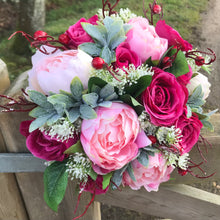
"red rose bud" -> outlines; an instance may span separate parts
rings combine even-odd
[[[197,56],[195,59],[195,63],[197,66],[201,66],[204,65],[205,61],[205,59],[201,56]]]
[[[178,168],[178,172],[181,176],[185,176],[188,172],[188,170],[184,170],[180,168]]]
[[[154,4],[153,11],[155,14],[160,14],[161,12],[161,6],[157,4],[155,6]]]
[[[39,30],[35,32],[34,35],[34,39],[37,40],[42,41],[46,41],[47,39],[47,37],[44,38],[44,36],[45,36],[49,35],[45,32],[41,30]]]
[[[94,58],[93,58],[92,62],[92,66],[96,69],[102,69],[105,63],[105,61],[100,57],[96,57]]]
[[[153,145],[154,144],[158,141],[157,140],[156,137],[152,135],[148,135],[147,137],[149,138]]]
[[[68,35],[64,33],[65,34],[61,34],[59,37],[59,42],[63,43],[64,44],[68,44],[70,40],[69,36]]]

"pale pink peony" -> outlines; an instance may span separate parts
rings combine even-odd
[[[77,76],[79,77],[83,84],[84,88],[87,88],[88,80],[92,67],[91,65],[92,57],[80,50],[69,50],[65,51],[59,51],[53,54],[47,55],[44,54],[39,51],[32,57],[32,61],[33,67],[28,73],[29,77],[29,86],[27,89],[31,90],[35,90],[47,95],[51,92],[55,93],[59,93],[59,90],[64,90],[70,93],[70,84],[73,78]]]
[[[136,113],[129,105],[120,103],[112,103],[112,106],[109,108],[99,107],[96,109],[97,117],[96,119],[87,120],[83,120],[81,130],[81,135],[80,139],[85,152],[90,159],[94,164],[100,168],[98,173],[104,173],[119,169],[136,157],[138,152],[138,148],[148,146],[151,142],[147,137],[144,132],[140,132],[138,117]],[[96,170],[98,170],[96,166]]]
[[[170,177],[170,173],[172,172],[174,168],[166,165],[166,161],[163,157],[161,153],[155,153],[155,155],[153,156],[149,156],[149,163],[148,167],[144,167],[143,165],[139,163],[137,159],[131,162],[133,168],[134,174],[136,181],[133,181],[129,175],[127,171],[123,174],[123,179],[122,181],[123,185],[127,185],[132,188],[130,189],[136,190],[140,189],[143,185],[148,192],[153,191],[158,191],[158,190],[160,183],[168,181]]]
[[[126,41],[129,45],[132,51],[133,51],[138,55],[142,62],[143,64],[150,56],[152,60],[160,60],[160,59],[167,49],[168,45],[168,43],[167,39],[160,38],[157,34],[154,27],[155,26],[149,25],[148,19],[140,17],[135,17],[137,18],[133,18],[127,23],[131,25],[132,25],[132,29],[127,33],[127,37]]]

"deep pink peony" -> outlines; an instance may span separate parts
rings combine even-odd
[[[35,90],[40,92],[46,95],[49,95],[49,92],[59,93],[59,90],[64,90],[70,93],[70,84],[73,78],[77,76],[79,77],[83,84],[85,89],[87,88],[88,84],[88,79],[90,75],[90,72],[92,68],[91,63],[93,58],[81,50],[69,50],[65,51],[59,51],[55,53],[50,55],[46,55],[37,50],[36,54],[32,57],[32,61],[33,67],[28,73],[29,77],[29,86],[27,89]]]
[[[27,147],[32,154],[37,157],[49,161],[54,161],[52,160],[58,161],[62,161],[68,156],[64,154],[64,151],[77,142],[78,138],[77,136],[68,140],[69,141],[62,142],[56,139],[57,138],[52,138],[44,133],[42,132],[38,129],[30,133],[29,132],[29,127],[32,121],[22,121],[20,125],[20,133],[26,137],[26,143]]]
[[[178,32],[170,26],[166,24],[164,20],[159,20],[156,25],[155,30],[156,28],[156,33],[160,36],[158,37],[164,38],[168,40],[168,46],[176,46],[182,50],[182,51],[186,51],[194,49],[193,48],[193,46],[188,42],[182,39],[182,38]]]
[[[104,194],[108,191],[109,187],[109,186],[105,189],[103,191],[102,187],[103,177],[104,176],[98,175],[96,181],[93,180],[89,177],[88,181],[87,181],[85,186],[84,183],[81,183],[80,185],[80,189],[84,189],[82,190],[84,191],[92,193],[96,192],[95,193],[96,195],[103,194]]]
[[[169,126],[174,125],[177,119],[182,115],[184,108],[185,103],[187,99],[187,93],[186,95],[187,90],[182,87],[178,82],[176,78],[173,74],[166,72],[158,68],[154,68],[154,73],[151,84],[147,88],[142,94],[142,98],[146,111],[150,115],[151,121],[154,125],[161,126]]]
[[[188,153],[197,142],[199,138],[200,132],[203,125],[196,114],[194,112],[193,115],[189,118],[187,118],[186,113],[186,109],[183,114],[179,119],[176,124],[176,127],[181,129],[182,132],[181,133],[183,137],[181,139],[183,140],[179,143],[182,147],[182,154],[187,153]]]
[[[83,28],[81,24],[82,22],[89,23],[95,25],[98,20],[98,16],[96,15],[95,15],[94,16],[87,20],[85,18],[81,18],[78,22],[71,26],[69,28],[66,32],[67,35],[69,36],[70,40],[69,44],[72,45],[77,48],[80,44],[88,42],[93,42],[93,40],[86,32]]]
[[[189,72],[185,74],[178,77],[177,76],[177,81],[181,84],[185,86],[188,84],[191,79],[193,74],[191,66],[189,64]]]
[[[174,168],[166,165],[166,161],[163,157],[161,153],[155,153],[155,155],[153,156],[149,156],[149,163],[148,167],[144,167],[143,165],[139,163],[137,159],[131,162],[136,180],[137,181],[133,181],[130,177],[127,171],[123,174],[123,178],[122,182],[124,185],[128,185],[131,189],[136,190],[140,189],[143,185],[148,192],[153,191],[158,191],[158,190],[160,183],[168,181],[170,177],[170,173],[172,172]]]
[[[83,120],[81,130],[81,135],[80,139],[85,152],[92,162],[97,166],[101,168],[101,173],[104,173],[119,169],[132,160],[136,156],[138,152],[138,148],[148,146],[151,142],[147,137],[144,132],[140,132],[138,117],[136,113],[129,105],[120,103],[114,103],[113,101],[111,108],[98,107],[96,110],[97,118],[89,120]]]
[[[116,67],[118,68],[129,67],[130,64],[134,64],[135,67],[137,67],[141,65],[141,61],[140,59],[135,52],[131,50],[129,44],[125,42],[122,42],[116,49]]]
[[[139,57],[143,64],[150,56],[152,60],[160,60],[160,59],[167,49],[168,45],[167,39],[161,38],[158,36],[153,25],[149,25],[148,19],[140,17],[135,17],[137,18],[132,18],[128,23],[128,24],[132,25],[132,29],[128,31],[127,36],[126,42],[130,45],[131,50],[135,52]]]

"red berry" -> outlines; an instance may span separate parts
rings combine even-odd
[[[178,168],[178,172],[181,176],[185,176],[188,172],[188,170],[184,170],[180,168]]]
[[[201,66],[204,65],[205,61],[205,59],[201,56],[197,56],[195,59],[195,63],[197,66]]]
[[[153,145],[154,144],[158,141],[157,140],[156,137],[152,135],[148,135],[147,137],[149,138]]]
[[[45,41],[48,39],[45,37],[44,39],[44,35],[45,36],[49,35],[45,32],[41,30],[39,30],[35,32],[34,35],[34,39],[37,40],[41,41]]]
[[[153,8],[153,12],[156,14],[160,14],[161,12],[161,6],[157,4],[155,4]]]
[[[96,69],[102,69],[105,63],[105,61],[100,57],[96,57],[94,58],[93,58],[92,62],[92,66]]]
[[[68,35],[64,33],[65,34],[61,34],[59,37],[59,41],[64,44],[68,44],[70,40],[70,39]]]

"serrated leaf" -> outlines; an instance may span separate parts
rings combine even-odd
[[[68,182],[68,174],[66,171],[66,161],[60,162],[56,161],[51,164],[51,165],[47,167],[44,173],[44,198],[48,206],[53,210],[57,212],[58,206],[63,199],[66,189]]]
[[[79,78],[80,77],[74,77],[74,78],[71,83],[70,88],[71,92],[73,95],[74,99],[78,100],[77,101],[81,100],[81,98],[83,90],[83,85]]]
[[[80,106],[80,115],[82,119],[93,119],[97,117],[97,115],[94,109],[91,107],[85,104],[84,104]]]
[[[27,92],[29,96],[30,99],[36,104],[44,108],[52,108],[52,106],[49,102],[48,104],[47,97],[41,93],[34,90],[28,90],[28,92]]]
[[[149,160],[148,153],[147,152],[142,150],[137,158],[137,159],[141,165],[142,164],[145,168],[146,167],[149,165]]]
[[[84,153],[84,151],[81,143],[79,139],[76,144],[73,145],[64,151],[64,154],[69,154],[67,155],[73,154],[79,152],[80,153]]]
[[[110,65],[112,60],[112,54],[109,48],[107,47],[109,46],[105,46],[105,48],[104,46],[101,52],[100,57],[103,58],[106,63]]]
[[[126,170],[128,173],[131,179],[136,182],[136,177],[135,179],[133,168],[131,163],[129,163]]]
[[[109,173],[105,175],[103,175],[102,189],[104,190],[109,186],[111,178],[113,174],[111,171],[110,173]]]
[[[80,115],[79,108],[72,108],[68,113],[68,118],[71,123],[75,122],[79,117]]]
[[[189,72],[189,68],[185,55],[182,51],[179,51],[176,57],[176,58],[172,64],[172,66],[171,67],[166,69],[165,71],[171,73],[177,77],[178,77],[185,74]]]
[[[109,96],[113,94],[114,92],[114,87],[112,85],[108,84],[106,84],[100,91],[99,96],[100,94],[100,97],[104,99]]]
[[[97,102],[99,97],[96,93],[87,93],[89,94],[84,94],[82,97],[83,102],[88,105],[92,107],[93,108],[95,108],[97,106]]]
[[[140,77],[137,81],[137,83],[133,84],[130,86],[126,86],[125,90],[126,92],[126,94],[130,94],[131,96],[135,98],[141,94],[150,84],[152,80],[152,76],[148,75],[147,75]]]
[[[101,52],[101,48],[100,45],[99,45],[95,43],[84,43],[80,45],[79,44],[79,49],[84,51],[86,53],[93,57],[97,57],[99,56]]]

